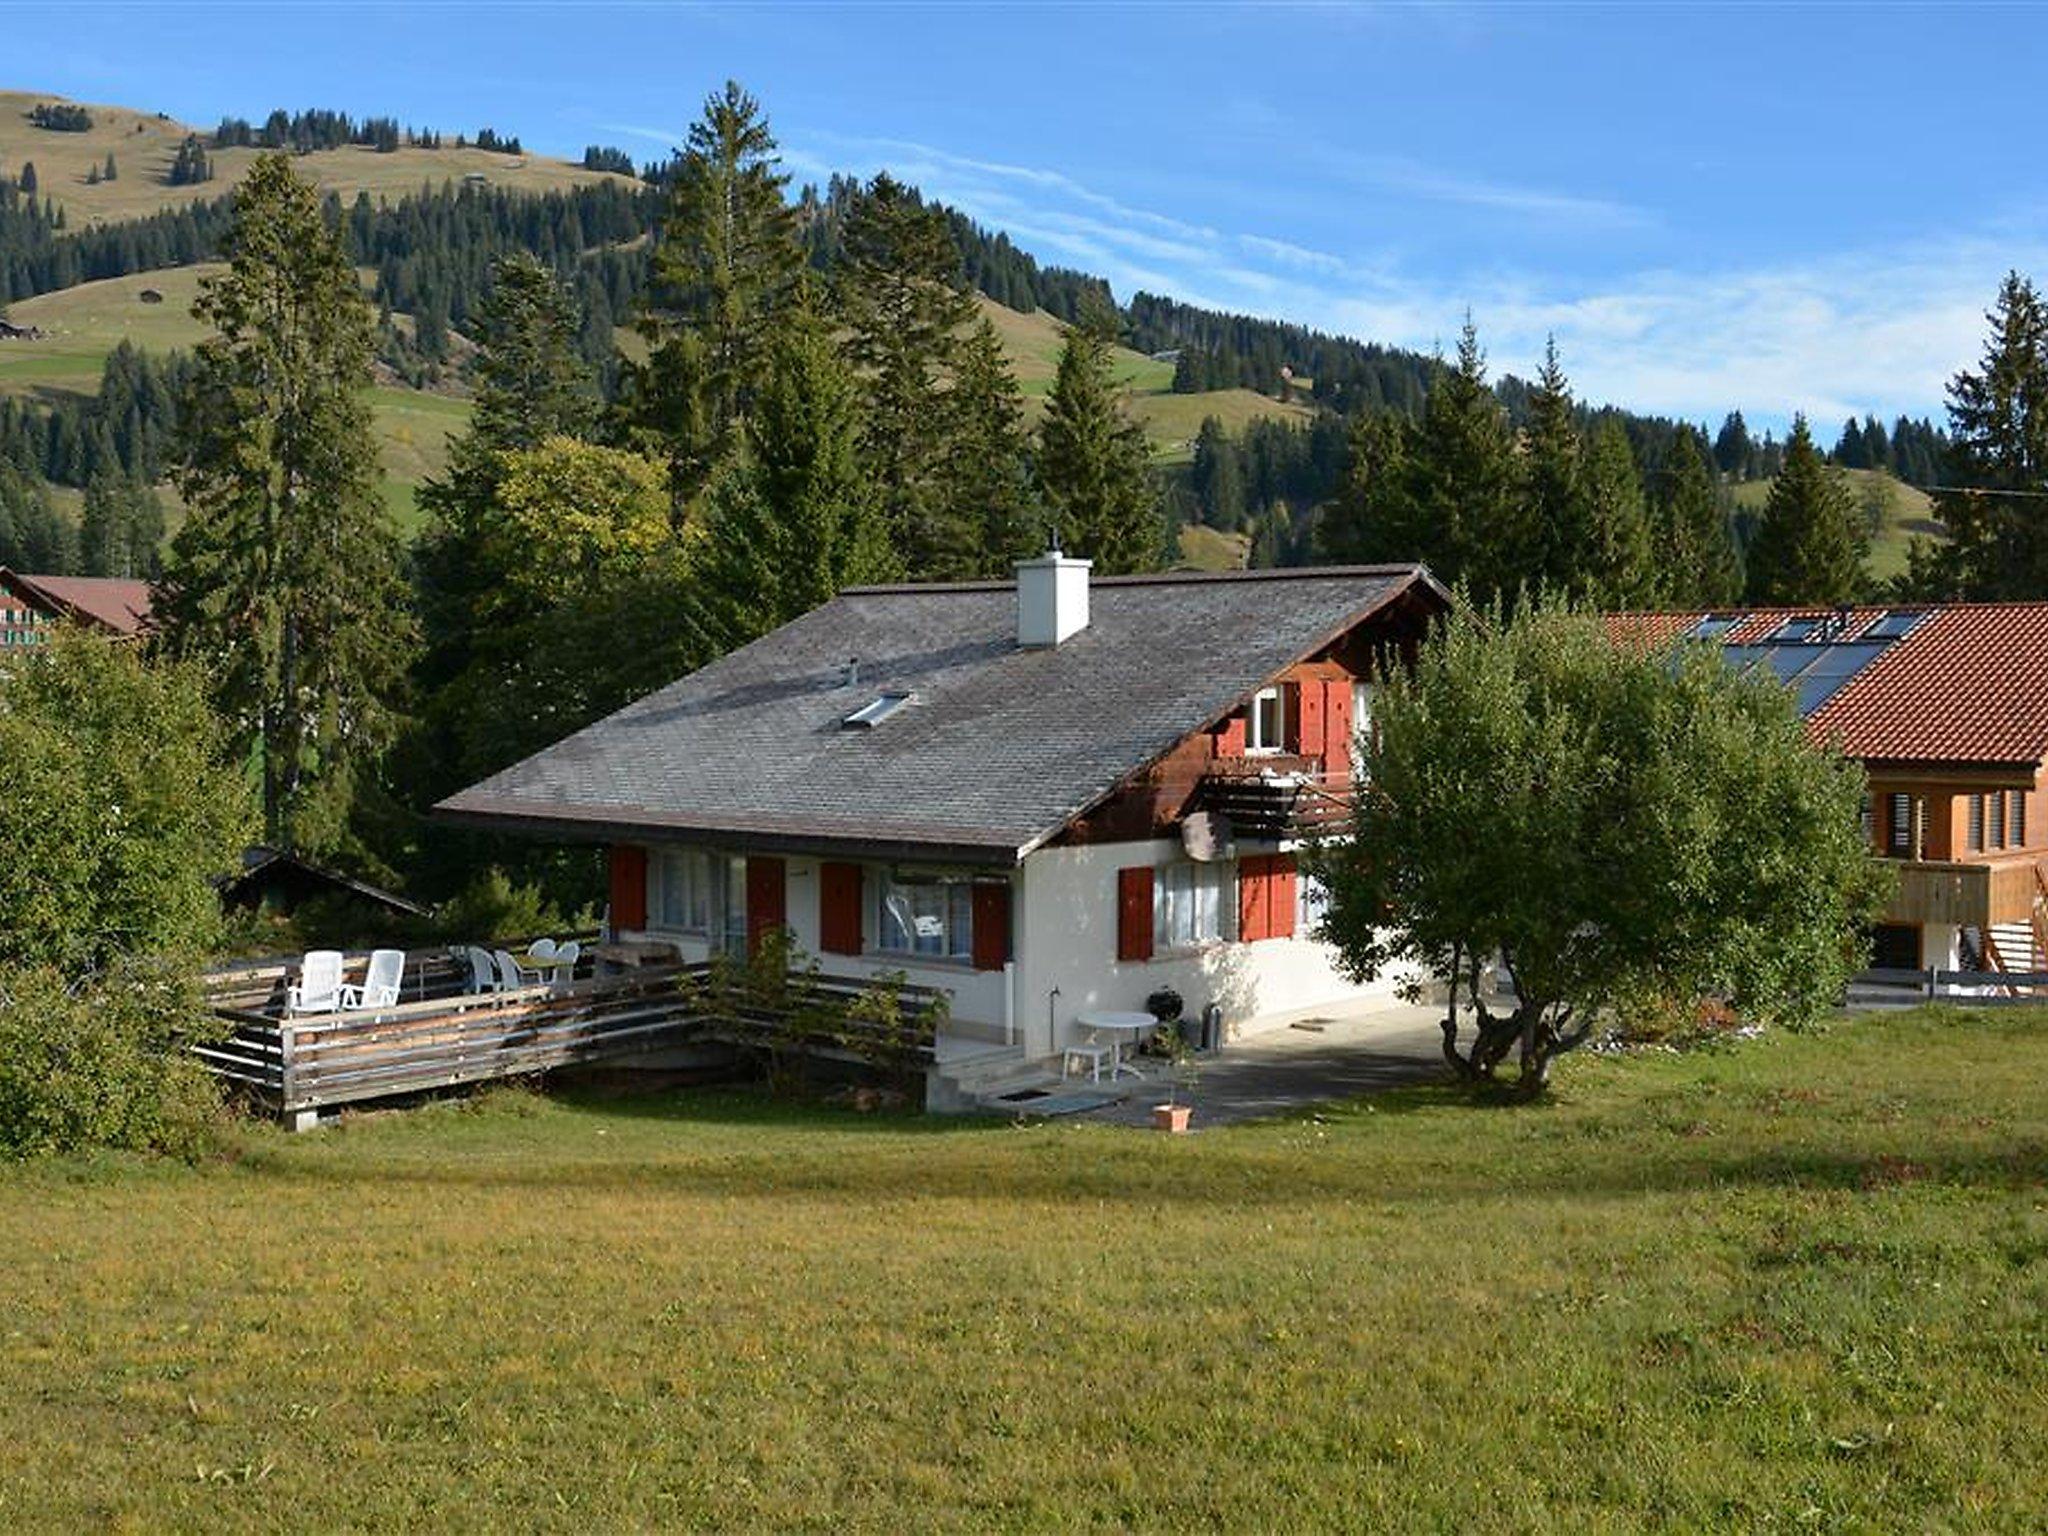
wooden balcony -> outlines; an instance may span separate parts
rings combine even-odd
[[[1201,779],[1198,801],[1201,808],[1224,815],[1237,839],[1252,842],[1290,841],[1340,831],[1348,820],[1351,804],[1350,776],[1323,773],[1320,758],[1286,755],[1266,755],[1217,761],[1210,766]]]
[[[2006,923],[2028,923],[2040,891],[2038,872],[2043,864],[2034,855],[2027,855],[1982,862],[1890,861],[1900,880],[1882,921],[1895,924],[1933,924],[1985,928]]]

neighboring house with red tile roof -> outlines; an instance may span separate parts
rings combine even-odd
[[[1687,638],[1720,644],[1733,664],[1767,669],[1793,689],[1813,736],[1863,763],[1872,785],[1864,823],[1876,852],[1900,863],[1899,889],[1875,938],[1878,965],[2030,971],[2048,969],[2048,745],[2048,602],[1615,614],[1607,619],[1610,635],[1657,645]]]
[[[148,582],[123,579],[27,574],[0,566],[0,652],[43,643],[53,624],[70,621],[118,637],[135,637],[147,626],[151,612],[151,594]]]

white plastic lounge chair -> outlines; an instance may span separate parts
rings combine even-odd
[[[533,941],[527,948],[527,956],[534,961],[552,961],[557,952],[557,946],[552,938],[543,937]]]
[[[487,950],[473,945],[458,946],[458,954],[469,970],[464,992],[471,995],[489,994],[498,990],[500,983],[492,956]]]
[[[394,1007],[399,1003],[406,957],[403,951],[392,949],[377,949],[372,952],[364,981],[361,985],[346,985],[341,988],[340,1007],[349,1010],[364,1010]]]
[[[509,951],[501,949],[492,952],[500,980],[500,990],[514,990],[537,984],[541,979],[540,972],[527,970]]]
[[[344,960],[342,952],[331,950],[307,951],[302,958],[298,982],[288,987],[285,1006],[287,1014],[334,1012],[340,1010]]]
[[[575,969],[581,957],[581,942],[572,940],[562,945],[554,951],[552,959],[553,982],[557,985],[565,985],[573,981]]]

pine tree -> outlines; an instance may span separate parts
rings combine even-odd
[[[1737,410],[1729,413],[1715,439],[1713,454],[1716,466],[1723,475],[1736,480],[1749,478],[1752,468],[1753,444],[1741,412]]]
[[[1227,531],[1242,529],[1247,519],[1247,500],[1240,447],[1230,439],[1219,417],[1205,416],[1196,438],[1190,475],[1203,520],[1210,526]]]
[[[1077,324],[1067,335],[1039,431],[1039,448],[1035,468],[1039,492],[1068,552],[1094,560],[1097,574],[1121,574],[1157,568],[1164,556],[1164,525],[1150,469],[1149,454],[1142,430],[1126,416],[1113,384],[1109,346],[1095,327]]]
[[[223,248],[227,271],[203,282],[194,315],[214,331],[201,346],[182,409],[187,457],[178,479],[189,512],[172,548],[156,606],[164,642],[174,654],[203,659],[213,679],[217,704],[247,748],[260,752],[266,835],[284,846],[332,849],[341,845],[352,791],[390,737],[412,631],[401,570],[401,547],[383,506],[368,404],[373,333],[355,272],[321,212],[318,196],[280,153],[258,157],[240,188]]]
[[[2048,594],[2048,447],[2048,312],[2031,281],[2016,272],[2008,273],[1987,319],[1991,328],[1979,370],[1959,372],[1949,386],[1949,479],[1968,489],[1938,493],[1935,505],[1953,540],[1938,562],[1945,568],[1945,586],[1980,599],[2032,598]]]
[[[864,372],[868,390],[866,445],[885,511],[911,576],[943,579],[968,573],[979,565],[974,509],[951,503],[940,480],[954,425],[944,399],[946,381],[959,365],[961,332],[976,316],[975,302],[962,283],[959,255],[942,212],[924,206],[915,192],[883,173],[859,193],[845,225],[843,257],[833,277],[833,298],[838,315],[849,330],[848,353]]]
[[[505,574],[490,562],[486,545],[495,525],[497,491],[506,454],[535,448],[549,439],[584,436],[594,425],[595,393],[578,348],[578,320],[572,300],[549,270],[531,256],[519,252],[498,262],[476,323],[475,402],[467,431],[451,443],[446,475],[423,484],[418,497],[429,518],[418,542],[415,560],[426,644],[415,674],[428,697],[469,666],[486,597]]]
[[[974,558],[962,563],[962,575],[1008,577],[1016,560],[1035,553],[1043,534],[1043,519],[1033,500],[1022,398],[996,331],[985,317],[979,320],[959,349],[952,385],[945,398],[950,430],[948,451],[940,472],[942,503],[948,507],[947,525],[974,531]]]
[[[1314,543],[1318,558],[1325,563],[1372,563],[1416,559],[1425,540],[1409,485],[1407,456],[1414,431],[1404,418],[1388,410],[1357,417],[1347,432],[1345,464],[1335,493],[1316,520]]]
[[[1487,381],[1485,357],[1469,316],[1461,333],[1455,366],[1439,368],[1407,456],[1408,491],[1417,546],[1398,558],[1426,561],[1441,580],[1466,582],[1477,597],[1510,596],[1521,587],[1531,545],[1527,520],[1516,495],[1514,464],[1504,413]]]
[[[1814,443],[1805,416],[1795,416],[1792,434],[1747,554],[1748,588],[1750,600],[1768,604],[1830,606],[1854,601],[1864,586],[1857,512],[1838,474],[1827,464]]]
[[[1525,573],[1530,585],[1562,592],[1586,590],[1594,554],[1588,502],[1582,479],[1583,450],[1570,391],[1553,338],[1546,345],[1544,361],[1529,397],[1520,464],[1521,494],[1532,537]]]
[[[1730,528],[1700,434],[1688,425],[1678,428],[1657,479],[1652,500],[1653,560],[1659,599],[1680,607],[1722,607],[1737,601],[1741,591],[1740,567]]]
[[[1868,457],[1860,423],[1852,416],[1846,420],[1836,446],[1831,456],[1836,464],[1844,468],[1862,469],[1868,467]]]
[[[746,429],[744,449],[711,490],[709,536],[703,561],[704,587],[730,641],[740,644],[822,605],[844,586],[886,579],[898,572],[897,557],[865,454],[860,387],[824,320],[805,315],[787,324],[772,348],[760,393]]]
[[[111,182],[117,179],[117,168],[113,152],[109,151],[105,159],[102,177],[104,181]]]
[[[37,193],[39,186],[38,175],[33,161],[25,161],[18,181],[19,191],[31,196]]]
[[[745,419],[768,341],[795,291],[804,260],[773,134],[759,104],[734,81],[707,98],[673,171],[671,193],[653,259],[651,295],[642,328],[653,352],[637,380],[636,424],[660,443],[670,460],[673,489],[680,507],[695,498],[734,442]]]
[[[1583,590],[1604,606],[1618,608],[1637,607],[1654,599],[1657,585],[1652,560],[1650,531],[1640,476],[1631,446],[1618,418],[1610,414],[1599,419],[1586,444],[1583,477],[1590,540]]]

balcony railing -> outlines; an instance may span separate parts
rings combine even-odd
[[[1320,759],[1293,755],[1270,755],[1229,760],[1211,765],[1201,781],[1199,805],[1228,819],[1235,837],[1247,841],[1278,841],[1295,840],[1341,830],[1348,820],[1352,801],[1352,782],[1349,776],[1323,773]]]
[[[1991,862],[1889,861],[1897,871],[1900,881],[1883,920],[1896,924],[1932,924],[1984,928],[2003,924],[2028,922],[2040,893],[2039,876],[2041,861],[2030,855]]]

